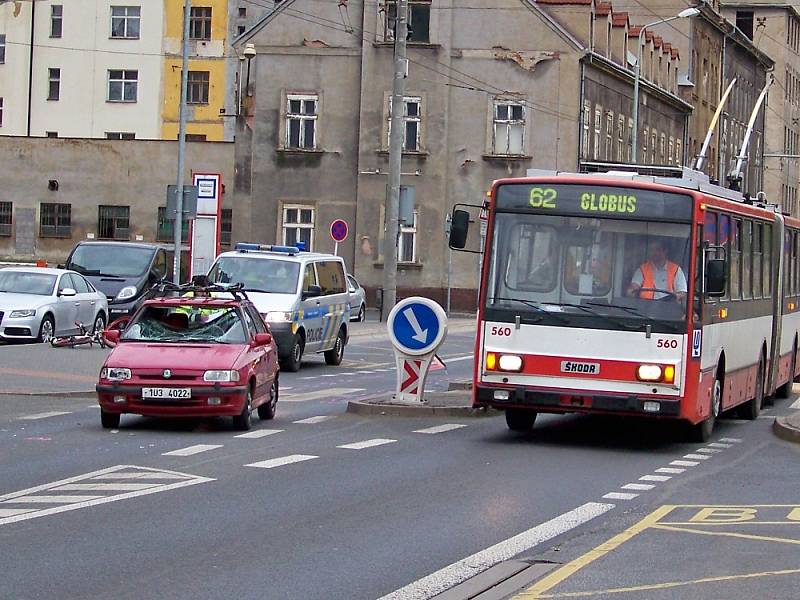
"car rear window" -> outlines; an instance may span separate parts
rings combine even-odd
[[[184,305],[157,306],[153,305],[145,307],[125,331],[121,338],[126,341],[177,343],[216,343],[239,344],[246,343],[249,339],[238,311],[232,307],[222,307],[210,305],[188,304]]]

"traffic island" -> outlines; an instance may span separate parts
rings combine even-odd
[[[777,417],[773,424],[773,431],[778,437],[789,442],[800,443],[800,411],[792,415],[784,417]]]
[[[472,407],[471,392],[467,390],[451,390],[425,392],[424,401],[416,404],[399,404],[394,401],[394,394],[389,393],[355,401],[348,402],[347,412],[364,416],[430,417],[487,417],[496,416],[501,413],[492,409]]]

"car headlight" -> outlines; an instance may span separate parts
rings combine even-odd
[[[123,300],[135,297],[137,293],[137,288],[134,286],[126,286],[121,289],[117,295],[115,299],[118,300]]]
[[[292,320],[293,312],[281,312],[275,311],[266,313],[265,320],[269,322],[289,322]]]
[[[14,310],[9,314],[9,318],[26,318],[35,316],[37,310],[27,309],[21,310]]]
[[[110,368],[102,368],[100,374],[101,379],[106,379],[110,381],[122,381],[131,379],[132,375],[130,368],[118,368],[112,367]]]
[[[207,382],[238,382],[240,377],[238,370],[208,370],[204,372],[203,380]]]

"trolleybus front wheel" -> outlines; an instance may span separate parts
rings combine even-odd
[[[534,411],[519,409],[505,409],[506,424],[510,430],[518,432],[530,432],[533,428],[537,415],[538,414]]]

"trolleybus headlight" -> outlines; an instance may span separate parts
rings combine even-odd
[[[498,363],[500,370],[505,371],[518,372],[522,370],[523,360],[521,356],[504,354],[499,357]]]
[[[642,381],[655,382],[660,381],[662,377],[662,369],[660,365],[643,364],[638,366],[636,375],[638,379]]]
[[[485,362],[487,370],[492,371],[497,369],[497,355],[491,352],[487,353]]]

